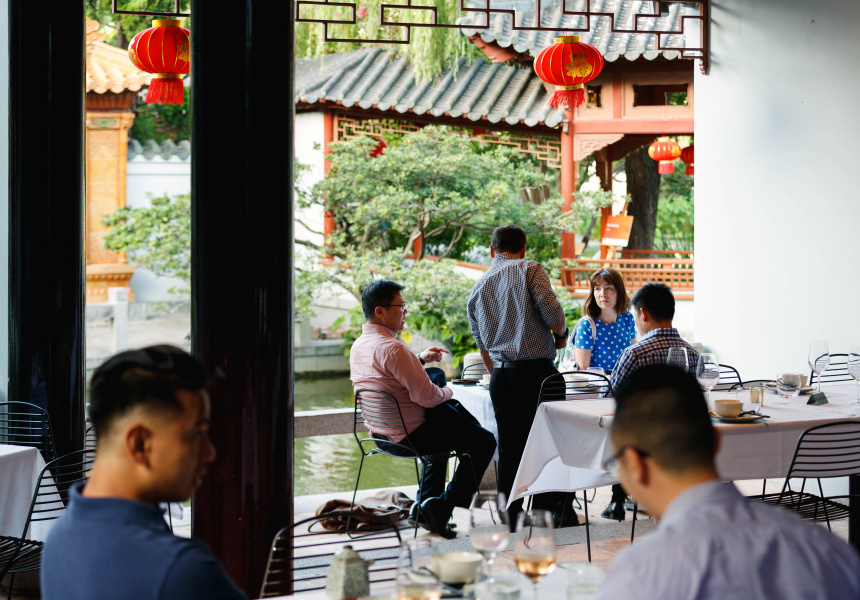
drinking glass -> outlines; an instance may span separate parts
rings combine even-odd
[[[473,548],[482,555],[484,562],[484,572],[490,577],[493,560],[507,546],[510,530],[506,508],[505,495],[491,492],[480,492],[475,494],[470,509],[470,529],[469,538]]]
[[[573,347],[568,345],[560,351],[559,367],[559,371],[564,372],[576,370],[576,365]]]
[[[777,378],[776,385],[778,395],[786,400],[798,396],[800,392],[800,377],[796,374],[780,373]]]
[[[671,347],[668,351],[666,364],[675,366],[684,370],[684,371],[688,371],[689,368],[687,352],[686,348],[682,347]]]
[[[808,355],[808,363],[811,369],[818,377],[818,386],[817,391],[821,392],[821,373],[826,370],[830,363],[830,356],[827,342],[820,340],[813,340],[810,344]]]
[[[708,401],[710,398],[710,390],[718,383],[720,376],[719,364],[715,353],[700,353],[696,368],[696,376],[703,389],[706,390]]]
[[[440,600],[442,592],[442,584],[438,577],[430,570],[431,562],[431,557],[434,553],[432,541],[426,538],[418,538],[405,541],[402,546],[398,563],[396,584],[398,600]]]
[[[850,404],[853,405],[860,405],[860,345],[852,345],[849,349],[847,364],[848,373],[856,380],[858,387],[857,399]]]
[[[553,523],[552,512],[545,510],[531,510],[520,514],[517,525],[517,538],[515,548],[515,558],[519,571],[528,577],[532,582],[537,598],[537,588],[543,577],[554,570],[556,561],[556,546],[553,531]]]

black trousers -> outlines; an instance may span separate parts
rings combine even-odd
[[[500,489],[509,499],[519,464],[524,451],[537,408],[541,384],[545,378],[558,372],[549,358],[519,363],[518,368],[494,368],[491,376],[490,393],[498,429],[499,443],[499,469]],[[532,508],[560,511],[566,495],[559,491],[534,495],[532,504]],[[512,517],[522,509],[522,499],[512,504],[510,509]]]
[[[456,450],[469,453],[460,456],[459,463],[451,480],[445,490],[447,463],[436,463],[423,468],[423,484],[416,498],[416,503],[431,497],[440,497],[447,510],[453,511],[454,506],[468,508],[479,483],[495,452],[496,442],[493,434],[480,426],[475,418],[458,403],[444,403],[425,411],[425,422],[409,434],[409,439],[420,455],[424,456]],[[410,456],[408,451],[379,439],[376,443],[381,449],[399,456]]]

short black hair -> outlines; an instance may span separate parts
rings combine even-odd
[[[95,370],[91,381],[89,415],[95,427],[97,438],[107,433],[114,419],[123,415],[137,406],[146,405],[157,409],[181,413],[183,407],[176,394],[179,389],[198,393],[206,387],[206,376],[202,364],[182,349],[168,345],[156,345],[139,349],[121,352],[110,358]]]
[[[405,287],[391,280],[384,279],[375,281],[366,287],[362,293],[362,308],[365,318],[369,319],[374,316],[376,307],[385,305],[391,303],[396,293],[403,290]]]
[[[507,225],[498,227],[493,231],[491,239],[491,246],[496,252],[509,253],[518,253],[526,244],[526,235],[523,229],[514,224]]]
[[[627,444],[645,452],[663,468],[669,471],[681,472],[693,468],[713,468],[716,449],[715,432],[708,413],[708,406],[701,388],[695,377],[676,367],[669,365],[652,365],[641,367],[624,380],[615,393],[616,407],[611,436],[617,449]]]
[[[658,322],[667,321],[672,321],[675,313],[675,300],[671,290],[668,286],[662,283],[652,283],[646,284],[639,288],[632,298],[630,303],[638,310],[645,308],[653,319]]]

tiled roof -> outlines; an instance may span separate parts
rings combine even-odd
[[[501,14],[491,14],[490,23],[491,27],[486,29],[463,29],[464,36],[479,36],[485,43],[492,43],[506,49],[510,48],[521,54],[528,54],[533,57],[552,42],[552,37],[574,28],[585,26],[585,16],[561,15],[563,0],[544,0],[541,6],[541,26],[558,30],[553,32],[512,30],[509,16]],[[680,51],[658,50],[657,34],[611,33],[609,19],[592,17],[589,32],[576,32],[583,42],[593,45],[600,51],[606,61],[613,62],[622,57],[632,61],[642,57],[651,60],[661,55],[668,60],[680,57]],[[615,27],[619,29],[632,29],[633,15],[652,12],[654,3],[649,1],[631,0],[590,0],[590,11],[615,14]],[[669,14],[658,19],[639,19],[640,27],[648,26],[652,30],[659,26],[659,30],[680,30],[681,17],[687,9],[682,3],[666,2],[661,5]],[[533,26],[535,18],[533,3],[524,3],[528,10],[517,11],[517,26]],[[685,41],[684,35],[661,35],[663,46],[683,49]],[[472,13],[458,20],[459,24],[470,24],[482,25],[486,22],[484,14]],[[523,3],[509,0],[490,0],[492,7],[509,9]],[[568,10],[572,11],[578,3],[568,1]],[[485,0],[480,0],[474,7],[486,7]]]
[[[99,25],[96,21],[86,18],[86,92],[92,91],[101,94],[107,92],[120,93],[127,90],[134,92],[139,90],[150,81],[152,75],[140,71],[133,66],[125,50],[110,45],[104,42],[105,35],[98,31]]]
[[[150,161],[157,156],[167,160],[174,156],[184,161],[190,157],[191,146],[189,140],[182,140],[177,143],[175,143],[169,139],[159,143],[151,139],[146,141],[142,144],[137,140],[133,139],[129,139],[127,149],[127,160],[131,160],[138,156]]]
[[[435,82],[415,83],[413,69],[404,58],[394,58],[378,46],[345,53],[296,60],[296,103],[308,105],[334,103],[342,106],[393,112],[392,116],[407,113],[437,117],[447,116],[475,122],[504,123],[516,125],[556,127],[563,120],[564,111],[547,106],[549,94],[532,69],[522,69],[500,64],[488,64],[485,60],[477,59],[470,64],[464,59],[460,59],[457,77],[452,70],[444,72]]]

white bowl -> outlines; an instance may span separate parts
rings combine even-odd
[[[443,582],[451,584],[465,584],[470,583],[474,580],[477,568],[481,561],[481,556],[477,553],[461,551],[453,551],[451,552],[444,552],[432,555],[431,560],[432,569]]]
[[[739,416],[743,410],[743,403],[738,400],[723,399],[723,400],[714,400],[714,411],[720,416],[730,418]]]

